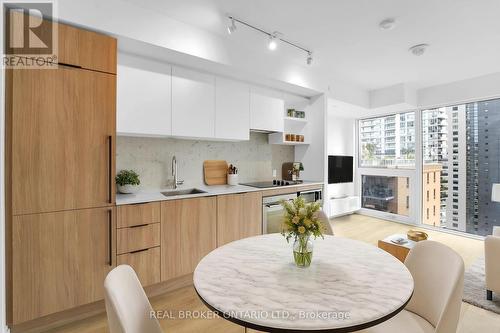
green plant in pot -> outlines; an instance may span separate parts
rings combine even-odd
[[[119,192],[125,194],[131,194],[136,193],[139,189],[140,182],[139,175],[133,170],[122,170],[116,175],[115,179],[117,186]]]
[[[311,240],[311,236],[323,238],[323,233],[325,228],[322,223],[318,218],[316,213],[320,210],[320,203],[312,203],[306,204],[302,197],[298,197],[291,201],[282,201],[281,203],[285,210],[282,228],[282,234],[286,239],[288,243],[294,237],[293,252],[295,263],[298,267],[307,267],[311,264],[313,252],[313,244]]]

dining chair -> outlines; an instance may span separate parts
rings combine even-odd
[[[484,241],[485,253],[485,272],[486,294],[486,298],[491,301],[493,298],[493,291],[500,296],[500,262],[498,259],[500,255],[500,226],[494,226],[492,235],[487,236]]]
[[[158,320],[150,315],[153,310],[149,301],[134,270],[129,265],[120,265],[109,272],[104,282],[105,295],[104,295],[110,333],[162,333]]]
[[[455,333],[458,325],[463,291],[464,267],[463,259],[452,249],[438,242],[426,240],[417,243],[407,256],[405,264],[412,275],[414,280],[414,292],[411,299],[404,309],[392,318],[376,326],[366,329],[360,332],[379,333],[405,332],[410,333]]]
[[[324,226],[325,229],[324,234],[329,235],[334,235],[331,225],[330,221],[326,213],[322,210],[321,210],[317,212],[317,216]]]

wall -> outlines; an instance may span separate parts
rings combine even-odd
[[[186,140],[167,138],[117,137],[117,155],[116,163],[117,170],[126,169],[134,169],[140,174],[142,189],[152,189],[165,188],[171,178],[171,164],[172,156],[175,155],[178,163],[178,179],[185,181],[185,186],[198,186],[203,183],[203,160],[223,159],[236,165],[239,169],[239,181],[243,182],[272,179],[272,170],[277,169],[279,179],[281,175],[281,166],[283,162],[290,162],[294,160],[294,154],[293,147],[288,146],[268,145],[267,140],[267,134],[259,133],[250,133],[250,141],[240,142],[219,142]]]

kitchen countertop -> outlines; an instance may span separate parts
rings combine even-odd
[[[233,186],[229,185],[214,185],[210,186],[206,185],[193,186],[180,186],[175,190],[180,190],[192,188],[196,188],[205,191],[206,193],[189,194],[166,197],[160,192],[172,191],[176,191],[170,188],[155,190],[144,190],[134,194],[116,194],[116,205],[123,205],[159,201],[183,199],[209,196],[231,194],[259,191],[264,192],[270,190],[293,188],[314,185],[323,186],[323,182],[318,182],[304,181],[303,183],[299,184],[280,187],[262,188],[258,188],[242,185],[237,185]]]

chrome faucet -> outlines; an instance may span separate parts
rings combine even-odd
[[[178,184],[179,185],[181,185],[185,182],[182,180],[178,180],[177,177],[178,177],[177,162],[175,155],[174,155],[172,159],[172,167],[173,185],[173,189],[177,189]]]

